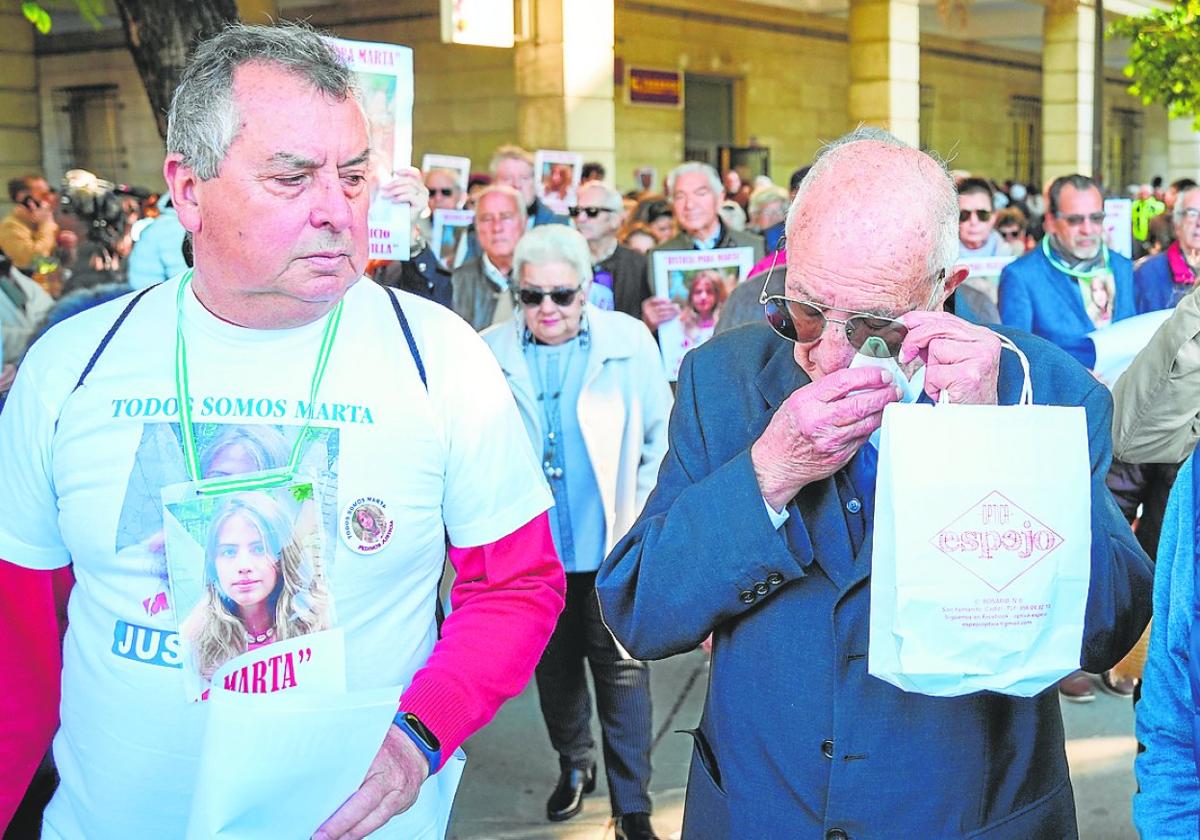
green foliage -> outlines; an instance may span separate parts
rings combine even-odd
[[[21,2],[21,11],[24,16],[43,36],[51,32],[52,18],[48,10],[39,2]],[[88,23],[97,30],[101,28],[101,22],[100,17],[107,12],[106,0],[72,0],[71,4]]]
[[[1113,24],[1109,29],[1109,36],[1130,37],[1129,62],[1123,73],[1133,81],[1128,91],[1148,105],[1155,104],[1164,106],[1172,118],[1192,118],[1194,127],[1200,131],[1200,0],[1177,0],[1170,10],[1158,10],[1139,18],[1127,18]]]

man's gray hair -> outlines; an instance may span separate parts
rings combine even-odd
[[[715,168],[705,163],[693,161],[688,161],[672,169],[667,178],[667,197],[669,201],[674,193],[676,180],[683,175],[695,173],[699,173],[706,176],[714,193],[721,198],[725,195],[724,187],[720,177]]]
[[[527,224],[527,212],[522,194],[514,188],[504,184],[493,183],[480,190],[476,197],[475,202],[476,214],[484,198],[493,194],[505,195],[513,203],[520,220],[522,228]]]
[[[559,224],[548,224],[536,227],[524,235],[517,244],[513,257],[513,277],[515,282],[520,283],[523,269],[527,265],[534,266],[557,262],[565,263],[573,268],[585,293],[590,287],[593,277],[591,255],[587,242],[579,232],[572,228]]]
[[[183,71],[169,110],[166,146],[167,152],[181,155],[183,161],[202,181],[214,178],[236,136],[239,120],[233,93],[234,75],[242,65],[257,62],[271,64],[304,80],[325,95],[339,101],[351,98],[358,102],[358,88],[350,71],[319,33],[307,25],[289,22],[271,26],[232,24],[213,37],[201,43]]]
[[[750,217],[753,218],[769,205],[776,202],[780,202],[787,206],[789,200],[788,193],[784,188],[773,185],[767,185],[755,189],[750,195],[748,208]]]
[[[505,160],[519,160],[528,164],[532,170],[534,163],[534,156],[522,147],[516,145],[508,144],[500,146],[496,149],[489,163],[489,171],[494,177],[497,173],[499,164]]]
[[[432,167],[423,174],[423,182],[426,182],[430,175],[437,173],[444,174],[451,178],[453,188],[457,193],[461,194],[462,190],[460,179],[460,173],[456,170],[446,167]]]
[[[577,191],[579,193],[586,189],[597,190],[602,190],[604,197],[602,206],[615,212],[621,212],[624,208],[623,200],[621,194],[612,186],[602,181],[591,181],[580,185]]]
[[[1184,204],[1187,197],[1196,193],[1200,193],[1200,186],[1191,186],[1179,191],[1176,195],[1175,202],[1172,213],[1173,222],[1177,225],[1183,221],[1185,209]]]
[[[948,271],[959,256],[958,206],[957,188],[943,161],[928,156],[943,176],[930,186],[935,188],[935,194],[929,196],[931,207],[931,223],[935,233],[933,245],[927,257],[927,274],[932,281],[943,270]],[[902,148],[913,148],[885,129],[865,125],[823,146],[809,172],[800,183],[787,215],[787,232],[789,236],[796,221],[800,215],[799,210],[811,186],[823,177],[836,159],[839,151],[854,143],[869,141]]]

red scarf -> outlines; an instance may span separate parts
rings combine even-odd
[[[1183,285],[1193,285],[1196,279],[1195,273],[1188,263],[1182,252],[1180,244],[1176,241],[1170,245],[1166,253],[1168,264],[1172,274],[1172,278],[1175,283]]]

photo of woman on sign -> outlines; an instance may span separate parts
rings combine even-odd
[[[180,630],[189,646],[196,671],[206,681],[225,663],[241,654],[273,642],[329,628],[329,599],[322,571],[302,535],[295,533],[295,519],[286,506],[266,492],[240,492],[223,499],[214,511],[207,530],[203,594]]]

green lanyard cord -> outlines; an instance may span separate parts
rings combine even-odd
[[[287,467],[264,475],[224,477],[204,480],[200,475],[198,451],[196,446],[188,381],[187,356],[184,329],[183,302],[185,291],[192,278],[193,272],[189,270],[181,280],[177,293],[177,325],[175,359],[175,377],[180,416],[181,435],[187,471],[191,479],[198,484],[197,492],[201,494],[218,494],[242,490],[263,489],[281,486],[292,481],[298,468],[302,450],[310,429],[317,394],[328,364],[343,309],[343,301],[339,300],[327,317],[322,339],[310,385],[308,408],[304,423],[293,445]]]
[[[1101,243],[1102,263],[1100,267],[1085,271],[1079,270],[1069,266],[1055,255],[1050,246],[1049,241],[1051,234],[1047,233],[1042,240],[1042,250],[1052,267],[1071,277],[1089,281],[1099,275],[1110,272],[1109,265],[1109,254],[1107,244]]]

